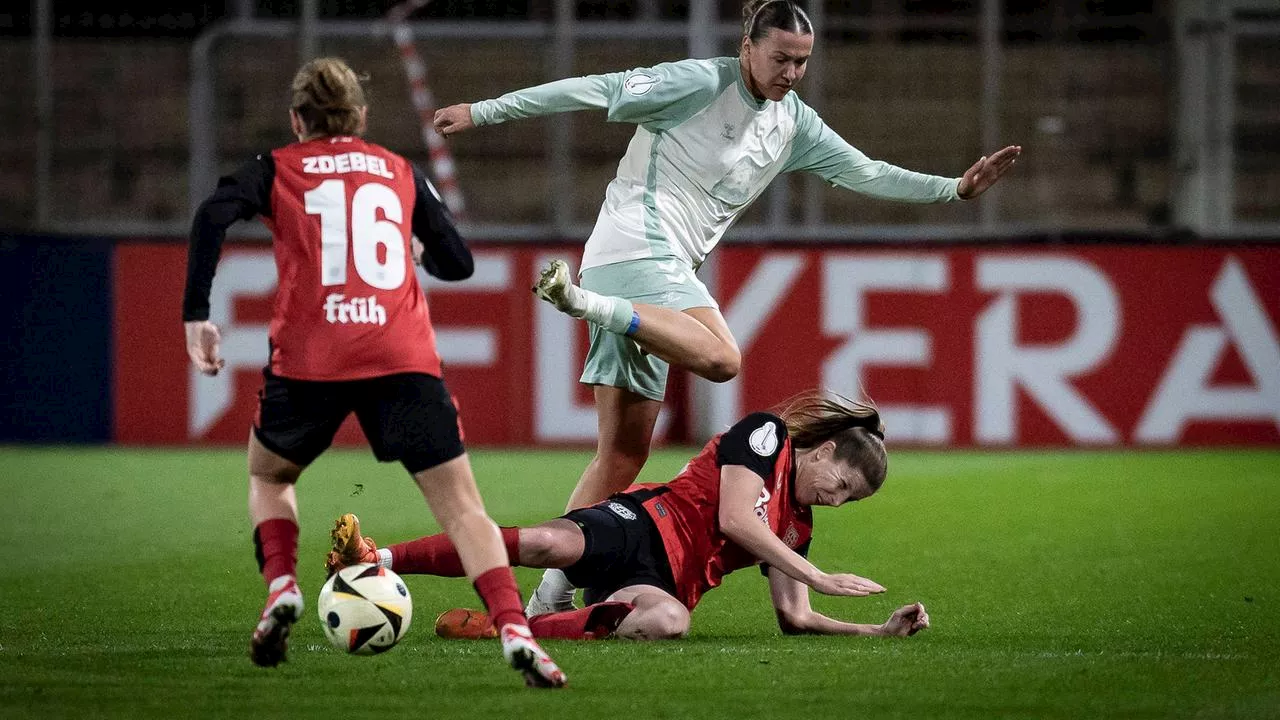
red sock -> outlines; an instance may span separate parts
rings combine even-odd
[[[445,534],[441,533],[394,545],[389,547],[392,558],[392,569],[398,574],[427,574],[445,577],[464,577],[465,573],[455,545]],[[509,557],[512,563],[518,562],[518,528],[501,528],[502,537]]]
[[[265,520],[254,529],[254,537],[256,555],[261,573],[268,585],[277,578],[284,575],[296,575],[297,551],[299,531],[298,525],[292,520],[281,518]]]
[[[514,624],[524,626],[528,624],[523,612],[523,605],[513,573],[509,566],[500,566],[487,571],[475,579],[474,586],[489,614],[495,628],[501,629],[505,624]]]
[[[530,629],[535,637],[542,638],[579,640],[584,639],[602,639],[612,634],[626,616],[634,610],[634,604],[621,602],[604,602],[567,612],[551,613],[537,616],[529,620]]]

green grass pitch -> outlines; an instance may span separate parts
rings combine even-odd
[[[812,558],[821,568],[862,573],[889,588],[883,597],[847,599],[814,596],[816,608],[838,617],[880,623],[896,605],[921,600],[931,612],[934,628],[910,639],[783,637],[776,628],[764,580],[753,570],[734,574],[696,610],[689,639],[663,643],[547,643],[571,679],[565,692],[528,691],[500,661],[497,644],[438,640],[430,630],[436,612],[478,602],[465,581],[410,576],[416,616],[403,644],[383,656],[350,658],[326,645],[314,609],[329,524],[343,510],[359,513],[370,536],[385,544],[436,530],[416,490],[397,466],[377,465],[366,452],[332,451],[302,478],[301,577],[310,605],[292,640],[290,662],[272,671],[251,666],[246,645],[265,592],[256,573],[245,507],[242,452],[0,447],[0,568],[0,717],[453,718],[905,718],[1280,717],[1280,452],[896,452],[882,493],[856,505],[818,511]],[[473,458],[490,514],[502,524],[533,523],[556,515],[588,457],[584,452],[480,451]],[[655,453],[642,479],[665,480],[689,457],[688,450]],[[520,570],[526,592],[537,573]]]

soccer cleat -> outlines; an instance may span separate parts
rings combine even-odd
[[[362,536],[357,515],[347,513],[339,517],[331,533],[332,547],[326,558],[325,565],[327,576],[331,576],[342,568],[362,563],[378,564],[379,560],[376,545],[372,539]]]
[[[286,660],[287,642],[292,625],[300,618],[304,607],[304,601],[294,577],[286,575],[276,579],[271,583],[268,599],[252,638],[250,652],[252,661],[257,665],[264,667],[273,667]]]
[[[527,686],[541,688],[558,688],[567,685],[567,679],[565,675],[534,639],[528,627],[509,623],[502,627],[499,634],[501,640],[503,656],[512,668],[521,671]]]
[[[497,638],[498,634],[490,618],[485,612],[461,608],[455,608],[444,612],[438,616],[435,622],[435,632],[440,638],[472,640]]]
[[[573,284],[567,263],[558,259],[552,261],[541,273],[539,279],[532,289],[537,297],[550,303],[559,310],[574,317],[581,318],[586,310],[585,302],[578,287]]]

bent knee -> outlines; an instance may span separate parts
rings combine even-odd
[[[524,566],[541,567],[551,567],[562,553],[556,552],[559,548],[555,531],[547,527],[541,526],[530,528],[522,528],[519,532],[519,563]]]
[[[630,630],[629,635],[635,639],[656,640],[664,640],[681,639],[687,635],[690,627],[690,617],[688,611],[677,603],[671,602],[645,608],[638,613],[642,616],[636,618],[635,624]]]
[[[742,357],[737,349],[730,346],[726,348],[720,353],[709,360],[703,377],[708,380],[719,383],[727,382],[737,377],[741,370]]]

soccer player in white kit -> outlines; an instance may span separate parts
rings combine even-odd
[[[563,261],[554,261],[542,274],[534,291],[562,311],[589,322],[591,346],[581,382],[592,385],[598,414],[598,449],[570,498],[568,509],[588,506],[630,486],[648,458],[653,429],[664,398],[668,364],[676,364],[717,383],[735,378],[742,362],[739,349],[715,301],[694,273],[724,234],[779,173],[811,171],[836,186],[883,199],[921,203],[976,199],[1013,165],[1022,148],[1011,145],[980,159],[958,179],[922,174],[871,159],[838,136],[792,90],[804,74],[815,38],[807,14],[791,0],[749,0],[744,7],[744,32],[738,56],[673,62],[630,71],[565,79],[503,95],[499,98],[450,106],[435,113],[435,128],[444,135],[516,119],[587,109],[606,109],[608,120],[638,125],[612,182],[582,256],[579,287]],[[572,606],[572,587],[559,570],[548,570],[525,610],[531,616]]]

